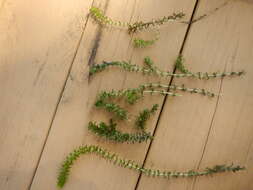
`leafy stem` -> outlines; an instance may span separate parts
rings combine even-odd
[[[95,104],[96,107],[104,107],[106,103],[104,102],[107,100],[113,99],[116,98],[124,98],[127,103],[132,104],[136,103],[137,101],[138,100],[142,98],[144,93],[151,94],[158,94],[172,96],[180,96],[182,95],[172,92],[168,92],[164,90],[156,90],[147,88],[150,86],[141,85],[137,88],[128,89],[116,91],[115,90],[107,91],[102,91],[98,96],[98,98]]]
[[[109,25],[117,27],[126,27],[130,24],[126,22],[116,21],[115,21],[104,14],[102,10],[96,7],[92,7],[90,10],[90,14],[94,19],[100,23],[105,25]]]
[[[113,113],[121,120],[127,120],[128,118],[128,113],[126,109],[122,108],[118,105],[114,103],[108,103],[100,99],[96,101],[95,106],[98,108],[103,108],[109,112]]]
[[[168,16],[165,16],[161,18],[150,20],[152,21],[145,22],[141,21],[135,22],[132,24],[128,22],[115,21],[111,18],[105,15],[102,10],[96,7],[92,7],[90,10],[90,13],[92,17],[100,23],[105,25],[109,25],[117,27],[127,27],[129,33],[135,33],[135,32],[154,27],[165,24],[166,23],[173,20],[177,20],[182,18],[186,15],[185,14],[181,12],[177,13],[174,13]]]
[[[148,83],[150,84],[146,84],[140,85],[144,88],[152,88],[150,89],[157,88],[164,88],[172,90],[178,90],[192,93],[196,93],[206,96],[212,97],[216,96],[216,94],[212,92],[208,91],[204,89],[196,88],[189,88],[184,85],[185,84],[179,85],[173,85],[175,84],[169,85],[157,83]]]
[[[184,63],[184,59],[182,55],[179,55],[176,60],[175,63],[176,70],[177,69],[181,72],[186,75],[197,75],[195,74],[199,75],[199,78],[202,79],[207,79],[219,77],[224,78],[222,77],[231,76],[240,76],[246,73],[243,71],[236,72],[232,71],[232,72],[213,73],[209,74],[210,73],[205,73],[197,72],[199,73],[194,73],[187,69]]]
[[[175,96],[180,96],[180,94],[164,91],[166,90],[158,90],[160,89],[155,90],[153,89],[160,88],[161,88],[173,90],[179,90],[188,92],[192,93],[196,93],[207,96],[213,97],[216,95],[215,94],[211,92],[204,89],[194,88],[187,88],[184,84],[180,85],[169,85],[157,83],[146,83],[148,84],[143,84],[141,85],[137,88],[128,89],[115,91],[116,90],[107,91],[103,91],[99,93],[98,98],[95,104],[96,107],[100,107],[104,106],[106,100],[109,100],[117,98],[124,98],[127,103],[132,104],[133,104],[138,100],[143,97],[144,93],[148,93],[152,94],[156,93],[164,95]]]
[[[182,18],[186,15],[182,12],[177,12],[179,13],[173,13],[173,14],[168,16],[164,16],[163,18],[154,19],[150,21],[147,22],[139,21],[132,24],[129,24],[128,29],[129,33],[134,33],[138,31],[145,30],[149,28],[159,26],[164,24],[170,21],[177,20]]]
[[[135,38],[133,42],[134,42],[134,46],[137,48],[143,48],[153,45],[158,39],[159,38],[155,38],[150,40],[145,40],[141,38]]]
[[[138,117],[136,118],[135,125],[138,129],[145,130],[146,125],[147,121],[151,116],[153,114],[158,110],[158,106],[159,106],[158,104],[154,104],[151,109],[145,109],[139,113]]]
[[[152,140],[152,138],[153,138],[151,134],[143,131],[142,133],[132,133],[134,134],[127,133],[123,133],[117,130],[116,129],[117,124],[110,120],[110,123],[108,124],[101,122],[98,124],[97,124],[94,122],[89,122],[88,127],[89,130],[95,134],[108,140],[117,142],[121,143],[125,142],[130,143],[134,143],[138,142],[139,143],[144,142],[148,140]]]
[[[201,79],[206,79],[204,80],[215,78],[222,78],[230,76],[240,76],[244,74],[245,73],[244,71],[240,71],[236,72],[237,71],[227,72],[212,72],[214,73],[201,72],[191,73],[193,72],[187,73],[176,73],[164,71],[161,70],[156,67],[156,69],[153,69],[140,66],[123,61],[122,62],[118,61],[110,62],[105,62],[105,60],[102,64],[98,64],[91,66],[90,71],[90,75],[100,72],[108,68],[109,67],[118,67],[126,71],[140,73],[144,75],[153,75],[161,77],[167,77],[165,78],[171,77],[173,76],[178,78],[187,77]]]
[[[245,167],[230,165],[217,165],[211,168],[207,167],[205,170],[199,171],[192,170],[183,172],[171,171],[163,171],[145,168],[138,164],[134,161],[121,158],[117,155],[113,153],[111,153],[105,149],[98,146],[92,145],[84,145],[86,146],[81,146],[69,154],[64,161],[61,166],[57,180],[57,183],[58,187],[62,188],[64,186],[68,179],[70,174],[70,170],[76,160],[82,155],[89,154],[93,153],[109,161],[118,166],[125,168],[131,169],[144,174],[145,175],[155,177],[162,177],[167,179],[172,178],[185,177],[202,176],[211,175],[216,173],[231,172],[235,172],[246,169],[245,168]]]
[[[175,65],[178,70],[183,73],[192,73],[185,67],[184,63],[184,60],[182,55],[179,55],[175,62]]]
[[[177,20],[184,17],[184,13],[180,12],[178,13],[174,13],[171,15],[162,17],[162,18],[152,20],[147,22],[140,21],[132,24],[128,22],[126,22],[116,21],[109,17],[104,14],[102,10],[96,7],[92,7],[90,10],[90,15],[99,23],[105,25],[123,28],[127,28],[129,33],[129,34],[134,33],[138,32],[136,31],[141,31],[145,29],[157,27],[157,26],[162,25],[167,22],[173,20]],[[134,46],[138,48],[142,48],[153,45],[159,38],[160,33],[157,29],[156,32],[154,39],[149,40],[145,40],[140,38],[135,38],[133,42],[134,42]]]

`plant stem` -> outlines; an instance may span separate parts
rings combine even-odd
[[[217,96],[216,94],[211,92],[204,89],[196,88],[189,88],[185,87],[185,85],[183,84],[179,86],[180,85],[168,85],[157,83],[151,83],[147,84],[140,85],[143,86],[145,88],[164,88],[172,90],[179,90],[188,92],[192,93],[196,93],[206,96],[212,97]]]
[[[147,121],[151,116],[152,115],[158,110],[158,106],[159,106],[158,104],[154,104],[151,109],[145,109],[139,113],[138,117],[136,119],[135,124],[136,128],[141,129],[143,131],[145,130]]]
[[[148,140],[152,140],[153,138],[151,134],[143,131],[142,133],[123,133],[117,130],[116,129],[117,124],[116,125],[111,119],[109,124],[102,122],[98,124],[97,124],[94,122],[89,122],[88,127],[89,130],[95,134],[108,140],[113,141],[120,143],[125,143],[123,142],[132,143],[138,143],[145,142]]]
[[[74,164],[74,161],[78,159],[81,155],[94,153],[111,162],[114,164],[124,168],[128,168],[144,174],[145,175],[155,177],[162,177],[167,179],[171,178],[186,177],[200,176],[211,175],[216,173],[231,172],[235,172],[246,169],[245,168],[245,167],[229,165],[230,166],[224,165],[217,165],[211,168],[206,168],[205,170],[201,171],[196,171],[192,170],[184,172],[168,171],[163,171],[151,169],[147,169],[138,164],[134,161],[121,158],[117,155],[106,150],[98,146],[92,145],[84,145],[86,146],[81,146],[77,149],[76,149],[68,155],[62,164],[59,173],[57,180],[57,183],[58,187],[62,188],[64,186],[68,179],[72,165]]]
[[[153,94],[157,93],[158,94],[172,96],[182,96],[182,95],[171,92],[168,92],[164,90],[144,90],[143,93],[148,93],[152,95]]]
[[[129,25],[128,28],[129,33],[135,33],[135,32],[150,28],[151,27],[153,27],[165,24],[165,23],[170,21],[173,20],[177,20],[182,18],[186,15],[182,12],[178,12],[180,13],[173,13],[172,15],[166,16],[165,16],[162,18],[157,19],[146,22],[141,21],[137,22],[134,23]]]
[[[109,112],[113,113],[114,114],[121,120],[127,120],[128,118],[128,111],[123,108],[122,108],[118,105],[114,103],[108,103],[102,100],[103,99],[98,99],[95,104],[96,107],[99,108],[103,108]]]
[[[187,77],[201,79],[205,79],[207,80],[213,78],[222,78],[230,76],[240,76],[244,74],[245,73],[244,71],[234,72],[235,71],[229,72],[224,72],[218,73],[220,72],[206,73],[199,72],[193,73],[175,73],[171,72],[163,71],[157,68],[156,70],[151,69],[147,69],[143,67],[137,65],[131,64],[127,62],[119,62],[115,61],[117,62],[104,62],[101,64],[93,65],[90,69],[90,75],[97,73],[102,71],[109,67],[113,66],[118,67],[126,71],[131,72],[141,73],[144,75],[153,75],[161,77],[173,77],[171,76],[178,78]]]

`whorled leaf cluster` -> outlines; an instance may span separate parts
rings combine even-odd
[[[148,140],[152,140],[152,138],[153,138],[151,134],[144,131],[143,132],[130,134],[131,133],[123,133],[121,132],[116,129],[117,124],[110,120],[110,123],[108,124],[101,122],[98,124],[95,122],[89,122],[88,127],[89,130],[95,134],[108,140],[121,143],[125,142],[130,143],[138,143],[145,142]]]
[[[92,7],[90,10],[90,15],[97,21],[101,24],[106,25],[118,27],[127,27],[131,24],[127,22],[116,21],[105,15],[102,10],[97,7]]]
[[[158,39],[159,38],[155,38],[150,40],[145,40],[141,38],[136,38],[133,40],[134,46],[134,47],[139,48],[143,48],[153,45]]]
[[[137,128],[143,130],[145,130],[146,125],[147,121],[151,116],[153,114],[158,110],[158,106],[159,106],[158,104],[154,104],[151,109],[145,109],[139,113],[139,114],[135,122],[136,129]]]
[[[178,70],[183,73],[192,73],[185,67],[184,63],[184,59],[182,55],[179,55],[175,62],[175,65]]]
[[[127,110],[126,110],[117,104],[112,102],[106,102],[100,99],[96,101],[95,105],[97,108],[101,108],[104,109],[109,112],[113,113],[115,116],[121,120],[127,120],[129,118]]]
[[[82,155],[89,154],[93,153],[113,163],[114,164],[123,168],[127,168],[141,173],[147,176],[156,177],[161,177],[166,179],[183,177],[188,177],[201,176],[212,175],[217,173],[230,172],[237,172],[245,169],[244,167],[231,165],[217,165],[213,167],[208,167],[204,170],[200,171],[191,170],[183,172],[175,171],[164,171],[157,169],[150,169],[142,167],[141,165],[132,160],[128,160],[121,158],[116,154],[110,152],[98,146],[92,145],[84,145],[86,146],[81,146],[69,154],[64,161],[61,166],[57,180],[58,187],[62,188],[68,180],[71,168],[75,161]]]

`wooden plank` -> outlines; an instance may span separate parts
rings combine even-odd
[[[231,164],[232,162],[243,165],[247,167],[247,171],[235,174],[231,173],[223,174],[211,177],[201,177],[193,179],[175,179],[171,180],[157,179],[152,179],[142,176],[139,185],[137,189],[171,189],[184,190],[188,189],[197,190],[203,189],[208,190],[220,189],[225,190],[248,189],[252,189],[253,185],[252,181],[253,151],[252,143],[253,139],[252,118],[253,106],[252,97],[253,91],[251,87],[253,80],[252,66],[253,50],[253,26],[252,22],[253,12],[253,4],[248,1],[232,1],[225,6],[208,17],[194,24],[191,28],[183,53],[189,68],[194,71],[228,71],[244,69],[247,71],[247,75],[240,78],[226,78],[222,80],[218,79],[206,81],[188,80],[174,80],[173,83],[184,83],[190,86],[211,89],[215,92],[223,94],[220,97],[213,99],[186,94],[180,99],[176,99],[173,101],[168,100],[163,111],[156,135],[150,150],[149,156],[145,165],[164,169],[178,170],[203,169],[208,166],[212,166],[218,164]],[[225,1],[216,0],[212,1],[199,1],[196,17],[210,11],[223,4]]]
[[[0,15],[0,82],[1,86],[0,101],[0,156],[0,189],[8,190],[19,189],[27,189],[33,177],[50,125],[53,116],[70,67],[82,32],[82,18],[84,19],[91,3],[91,1],[76,0],[65,2],[55,0],[49,1],[35,1],[31,0],[25,1],[5,0],[1,2]]]
[[[127,158],[136,160],[142,163],[144,159],[148,144],[117,144],[104,141],[96,137],[87,130],[86,126],[89,120],[101,121],[103,120],[108,121],[108,116],[103,111],[94,109],[93,105],[98,92],[105,89],[118,89],[132,87],[136,87],[142,82],[147,82],[151,78],[145,78],[139,75],[126,73],[117,69],[112,69],[98,74],[92,78],[88,78],[88,68],[89,64],[99,63],[103,60],[131,60],[133,63],[142,64],[145,54],[153,57],[160,67],[164,69],[170,69],[174,66],[171,62],[177,55],[183,41],[187,26],[183,24],[171,24],[161,32],[161,40],[152,48],[138,50],[133,48],[129,37],[126,31],[122,31],[111,28],[107,29],[101,28],[91,20],[88,23],[74,64],[55,118],[52,127],[44,152],[35,177],[31,189],[55,189],[57,174],[60,164],[68,153],[81,144],[98,144]],[[94,156],[89,155],[83,157],[78,160],[71,170],[70,178],[64,189],[134,189],[138,178],[138,174],[128,170],[113,166],[105,161]],[[150,0],[142,1],[113,0],[106,2],[96,0],[94,5],[106,10],[106,14],[113,18],[124,21],[134,21],[138,19],[149,20],[149,19],[159,17],[177,10],[182,10],[188,15],[187,19],[189,19],[195,3],[193,0],[186,0],[179,2],[175,0],[169,1],[158,2]],[[154,103],[161,103],[164,98],[155,96],[139,102],[138,106],[130,110],[134,115],[142,107],[149,107]],[[131,124],[122,123],[122,131],[132,130]],[[152,121],[149,130],[153,130],[156,122],[157,116]]]

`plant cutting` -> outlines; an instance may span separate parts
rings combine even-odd
[[[199,16],[199,17],[195,18],[190,21],[182,21],[181,19],[185,17],[185,13],[181,12],[175,12],[169,15],[164,16],[160,18],[156,18],[149,21],[137,21],[132,23],[128,22],[124,22],[112,19],[104,14],[103,10],[97,7],[91,7],[90,12],[90,14],[94,20],[95,20],[100,24],[105,26],[109,26],[118,28],[125,29],[127,30],[129,34],[134,34],[138,32],[149,30],[149,32],[152,28],[154,32],[155,33],[154,38],[150,40],[146,40],[138,37],[133,40],[134,47],[141,48],[143,48],[148,47],[152,45],[158,40],[159,40],[160,33],[159,31],[159,27],[169,22],[175,21],[181,23],[185,24],[189,24],[197,22],[213,14],[219,10],[224,7],[230,2],[233,2],[231,1],[227,1],[205,14]]]
[[[129,133],[123,133],[117,130],[116,128],[117,124],[112,121],[114,120],[111,119],[109,124],[107,124],[103,122],[101,122],[98,124],[95,122],[89,122],[88,127],[89,130],[95,134],[108,140],[120,143],[125,143],[123,142],[132,143],[138,143],[145,142],[148,140],[152,140],[153,137],[152,137],[151,133],[146,133],[148,132],[143,131],[140,133],[135,133],[131,134]]]
[[[139,113],[138,117],[136,118],[135,125],[137,129],[141,129],[143,131],[145,130],[147,121],[151,116],[151,115],[155,114],[155,113],[158,109],[159,104],[158,106],[158,104],[154,104],[151,109],[145,109]]]
[[[133,42],[135,47],[143,48],[154,44],[159,38],[159,32],[156,27],[164,24],[170,21],[173,21],[178,20],[184,17],[185,15],[183,12],[173,13],[171,15],[165,16],[161,18],[151,20],[146,22],[142,21],[138,21],[133,23],[117,21],[114,20],[105,15],[102,10],[96,7],[92,7],[90,10],[90,15],[99,23],[103,25],[116,27],[123,28],[127,29],[127,30],[129,34],[133,34],[144,30],[151,29],[151,28],[155,29],[155,35],[154,39],[149,40],[145,40],[140,38],[135,38]]]
[[[173,92],[169,92],[167,91],[168,89],[174,91],[178,90],[186,92],[201,94],[202,95],[211,97],[215,97],[215,94],[204,89],[194,88],[187,88],[184,84],[179,86],[180,85],[168,85],[157,83],[150,83],[146,84],[143,84],[136,88],[118,90],[118,91],[113,90],[109,91],[101,91],[99,94],[97,99],[95,103],[95,107],[104,109],[109,112],[113,113],[115,116],[121,120],[129,120],[128,111],[123,108],[119,105],[111,101],[115,99],[124,99],[126,103],[132,105],[138,101],[139,99],[144,98],[145,93],[146,94],[152,94],[150,95],[156,94],[165,95],[174,97],[178,96],[182,96],[180,94]]]
[[[152,75],[164,78],[173,77],[180,78],[185,77],[194,78],[202,80],[214,79],[215,78],[220,78],[236,76],[240,76],[246,73],[243,71],[222,72],[214,72],[210,73],[206,72],[197,72],[181,73],[177,73],[166,71],[164,71],[156,67],[155,69],[148,68],[134,64],[131,64],[130,62],[122,61],[105,62],[105,61],[101,64],[96,64],[91,66],[90,69],[90,75],[94,75],[96,73],[103,71],[108,68],[111,67],[117,67],[126,71],[131,72],[139,73],[145,75]],[[144,61],[148,59],[151,60],[149,57],[146,57]]]
[[[208,167],[201,171],[191,170],[183,172],[179,171],[165,171],[158,169],[150,169],[142,167],[141,165],[132,160],[128,160],[123,158],[120,158],[117,154],[111,153],[105,149],[98,146],[92,145],[84,145],[86,146],[81,146],[69,154],[63,162],[59,171],[57,182],[58,187],[62,188],[66,183],[69,177],[71,168],[76,160],[82,155],[90,154],[93,153],[109,161],[114,164],[123,168],[126,168],[142,173],[147,176],[156,177],[161,177],[167,179],[183,177],[205,176],[212,175],[217,173],[232,172],[237,172],[245,169],[245,167],[230,165],[217,165],[212,167]]]

